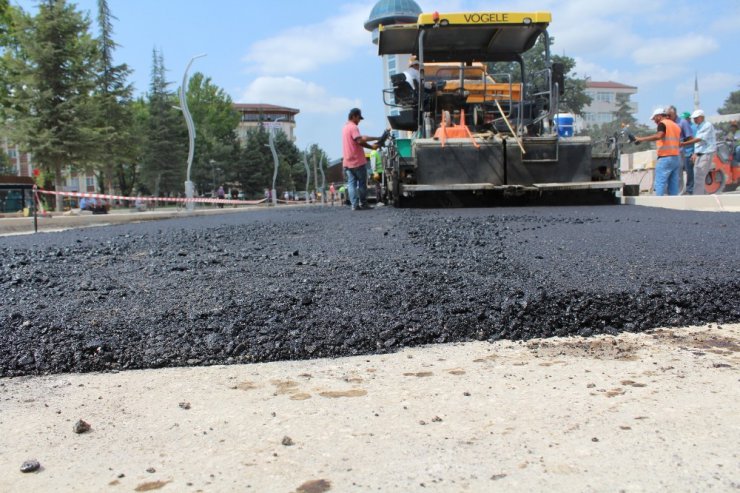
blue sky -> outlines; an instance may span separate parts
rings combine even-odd
[[[125,62],[135,71],[132,78],[138,94],[148,90],[152,48],[162,50],[173,87],[178,87],[190,57],[206,52],[208,57],[196,60],[190,72],[201,71],[231,95],[235,102],[276,104],[299,108],[296,131],[299,149],[317,142],[333,159],[341,154],[340,131],[350,107],[360,106],[365,116],[360,129],[367,135],[379,135],[386,126],[382,101],[381,61],[363,25],[376,1],[309,0],[276,0],[259,2],[252,0],[107,0],[114,15],[115,40],[121,45],[116,54],[117,63]],[[549,32],[557,39],[552,51],[577,59],[577,73],[598,80],[609,80],[637,86],[638,118],[647,124],[653,107],[675,103],[679,111],[692,110],[694,74],[698,72],[702,107],[713,115],[731,91],[740,89],[740,57],[737,38],[740,27],[740,0],[714,0],[706,3],[693,0],[492,0],[485,2],[470,0],[416,1],[424,11],[550,11],[554,17]],[[79,9],[95,15],[97,0],[76,0]],[[33,10],[34,0],[13,1],[27,10]]]

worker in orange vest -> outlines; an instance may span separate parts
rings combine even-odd
[[[643,142],[656,141],[656,146],[658,159],[654,171],[654,188],[656,197],[665,195],[667,190],[668,195],[678,195],[680,186],[680,172],[681,168],[679,154],[680,135],[681,131],[679,126],[668,117],[664,108],[657,108],[650,117],[657,124],[657,132],[653,135],[641,137],[630,136],[632,141],[636,144]]]

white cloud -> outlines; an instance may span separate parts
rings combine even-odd
[[[655,65],[637,72],[630,75],[633,84],[641,88],[648,88],[660,85],[667,85],[664,91],[667,95],[667,89],[674,86],[670,85],[676,80],[681,80],[689,77],[689,72],[685,67],[678,65]],[[693,80],[693,75],[690,79]]]
[[[359,100],[330,95],[325,88],[315,83],[299,79],[291,76],[275,77],[266,76],[255,79],[241,95],[241,101],[262,102],[296,108],[300,109],[302,113],[336,114],[346,112],[349,107],[360,106]]]
[[[727,94],[736,90],[740,84],[740,74],[733,74],[722,72],[716,72],[712,73],[698,73],[699,90],[700,94],[703,92],[710,92],[719,91]],[[675,92],[677,96],[684,96],[693,95],[694,89],[694,77],[692,76],[684,82],[678,85]]]
[[[679,63],[688,61],[698,57],[707,55],[713,52],[719,48],[717,41],[713,38],[702,35],[689,34],[673,38],[656,38],[649,40],[648,44],[635,50],[633,54],[633,58],[636,63],[644,65]]]
[[[711,31],[714,32],[718,31],[721,32],[728,32],[737,31],[740,24],[740,11],[738,11],[727,15],[723,15],[711,25]]]
[[[370,6],[351,6],[339,15],[327,19],[321,23],[288,29],[272,37],[258,41],[252,44],[243,60],[250,64],[250,70],[265,74],[295,74],[315,70],[324,65],[329,65],[349,59],[356,48],[367,48],[369,35],[362,27],[369,14]]]
[[[610,81],[619,82],[622,75],[619,70],[608,69],[597,64],[585,60],[579,57],[575,57],[576,64],[575,69],[576,74],[580,77],[588,77],[592,80],[599,81]]]

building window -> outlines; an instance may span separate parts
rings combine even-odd
[[[95,184],[95,180],[94,177],[90,176],[86,176],[86,181],[85,179],[86,185],[87,189],[94,188]]]
[[[17,151],[14,149],[9,149],[7,154],[9,158],[14,159],[17,157]]]
[[[609,92],[597,92],[596,96],[596,100],[602,102],[609,103],[613,102],[614,96],[614,94]]]

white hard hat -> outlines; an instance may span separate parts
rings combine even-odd
[[[704,117],[705,115],[704,111],[700,109],[696,109],[691,115],[692,120],[693,119],[699,117]]]
[[[654,110],[651,116],[651,120],[652,119],[656,116],[661,115],[666,115],[665,109],[661,107],[659,107]]]

